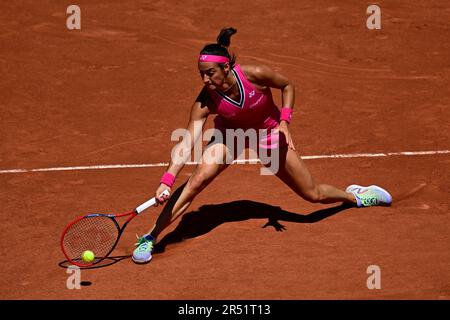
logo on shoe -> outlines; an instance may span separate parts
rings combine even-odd
[[[368,189],[364,189],[358,188],[357,190],[357,194],[363,194],[367,192],[368,191],[370,191]]]

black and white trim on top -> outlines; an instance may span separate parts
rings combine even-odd
[[[233,68],[232,71],[234,75],[238,85],[240,94],[240,101],[238,102],[234,100],[227,96],[223,93],[218,90],[215,90],[218,94],[232,104],[242,109],[244,105],[245,101],[245,98],[244,87],[238,74]]]

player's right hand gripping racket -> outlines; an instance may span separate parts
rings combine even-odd
[[[69,223],[63,232],[61,238],[61,248],[68,261],[74,265],[81,267],[89,267],[95,265],[109,256],[116,246],[127,224],[136,216],[156,203],[156,198],[154,197],[130,212],[118,214],[90,214],[80,217]],[[82,258],[82,253],[88,249],[94,253],[95,257],[92,262],[85,262]],[[123,224],[121,228],[115,218],[130,216]],[[166,195],[169,196],[169,192],[166,190],[160,196]]]

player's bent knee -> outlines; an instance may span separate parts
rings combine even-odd
[[[189,180],[189,182],[187,186],[189,188],[188,191],[193,194],[198,194],[202,189],[206,187],[206,185],[212,180],[212,176],[211,178],[210,175],[203,173],[195,173]]]

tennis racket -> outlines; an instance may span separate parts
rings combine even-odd
[[[156,198],[154,197],[130,212],[118,214],[90,214],[80,217],[69,223],[62,233],[60,246],[63,252],[68,261],[74,265],[81,267],[90,267],[100,262],[109,256],[116,246],[124,230],[129,222],[136,216],[156,203]],[[82,253],[87,250],[93,251],[95,257],[93,261],[87,262],[82,259]],[[128,217],[121,227],[115,218]],[[165,190],[160,196],[164,195],[169,196],[168,190]]]

